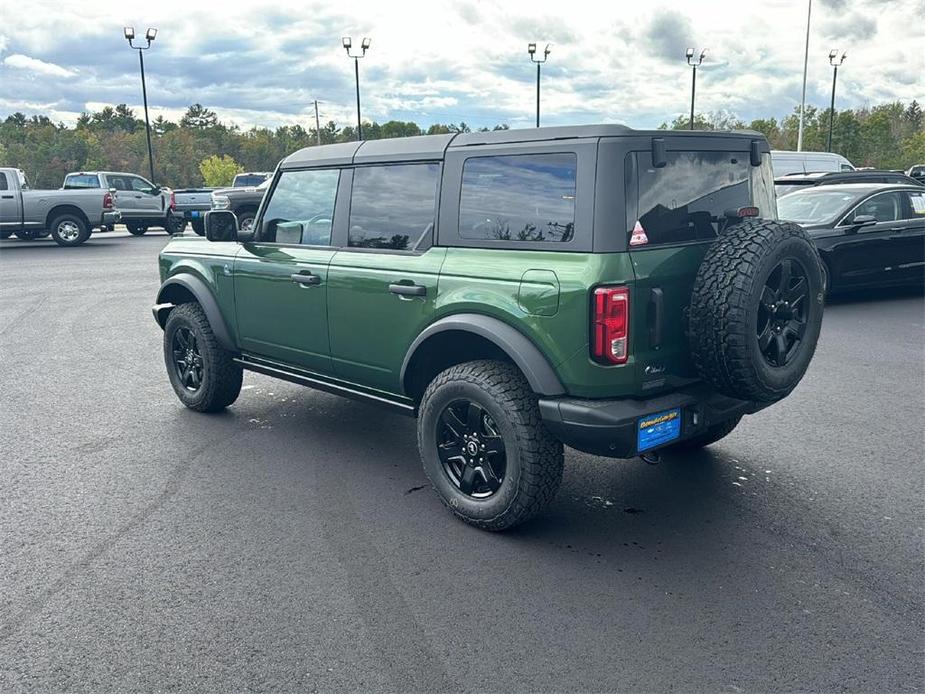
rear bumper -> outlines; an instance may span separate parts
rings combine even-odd
[[[771,404],[739,400],[718,394],[704,384],[696,384],[674,392],[650,399],[594,400],[564,397],[560,398],[543,398],[539,400],[540,412],[546,426],[562,443],[579,450],[597,455],[618,458],[630,458],[638,455],[637,436],[640,418],[669,410],[681,409],[680,437],[664,445],[670,445],[702,433],[708,427],[739,416],[756,412]],[[657,450],[659,446],[648,450]]]
[[[109,227],[114,225],[120,222],[122,217],[121,212],[117,210],[109,211],[103,212],[101,219],[101,225]]]

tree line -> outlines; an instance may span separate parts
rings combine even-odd
[[[177,123],[158,117],[151,123],[157,183],[174,187],[227,184],[236,170],[273,170],[280,159],[302,147],[355,140],[356,132],[353,126],[340,127],[331,120],[318,131],[295,124],[274,129],[254,127],[246,130],[220,122],[215,112],[199,104],[192,104]],[[144,123],[129,106],[123,104],[81,114],[73,128],[40,115],[30,117],[15,112],[0,123],[0,165],[24,169],[35,187],[60,187],[66,172],[82,170],[113,170],[137,172],[145,176],[148,170]],[[896,101],[871,108],[835,110],[833,150],[849,158],[855,165],[897,169],[925,162],[925,127],[921,106],[914,100],[908,105]],[[721,112],[695,116],[695,129],[752,129],[767,135],[773,149],[796,149],[798,113],[794,112],[782,119],[769,118],[743,122],[733,114]],[[395,121],[363,123],[364,140],[471,131],[467,124],[436,124],[423,128],[414,122]],[[805,115],[803,148],[807,150],[825,150],[830,110],[808,107]],[[661,125],[666,129],[687,129],[688,117],[683,115]],[[508,129],[506,124],[498,124],[493,129]]]

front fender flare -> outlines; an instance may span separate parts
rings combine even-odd
[[[174,303],[170,298],[172,292],[171,288],[181,287],[193,295],[205,313],[215,337],[224,349],[234,352],[239,351],[232,338],[219,307],[209,287],[199,278],[191,274],[185,273],[168,278],[161,286],[157,295],[156,304],[153,309],[155,319],[161,327],[165,327],[168,314]]]
[[[427,339],[436,334],[451,330],[473,333],[495,344],[515,363],[525,376],[532,390],[539,395],[547,396],[564,395],[566,391],[558,377],[546,358],[528,338],[511,326],[496,318],[480,314],[468,313],[449,316],[436,321],[421,332],[411,345],[406,354],[401,368],[400,383],[404,384],[408,367],[416,351]]]

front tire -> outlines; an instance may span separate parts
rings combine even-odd
[[[170,311],[164,330],[164,358],[171,384],[178,397],[186,407],[201,412],[217,412],[232,404],[240,393],[243,375],[241,367],[234,363],[232,354],[220,345],[212,330],[204,311],[198,303],[184,303]]]
[[[425,473],[445,505],[460,519],[481,529],[499,531],[518,525],[540,512],[553,498],[561,482],[563,469],[563,447],[542,424],[536,397],[520,371],[507,362],[480,360],[454,366],[440,373],[428,386],[422,399],[418,423],[418,443]]]
[[[91,232],[89,227],[85,221],[78,216],[70,213],[65,213],[55,218],[50,225],[51,236],[58,245],[68,247],[82,245],[90,236]]]
[[[239,231],[249,233],[253,231],[253,226],[256,216],[256,210],[243,210],[238,217]]]
[[[169,235],[174,235],[183,233],[187,225],[187,221],[182,215],[169,215],[167,219],[166,226],[165,228]]]

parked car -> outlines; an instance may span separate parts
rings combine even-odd
[[[93,228],[117,223],[122,215],[114,207],[113,195],[108,191],[94,190],[31,190],[23,170],[0,166],[0,238],[6,239],[14,234],[21,239],[32,240],[47,230],[60,246],[76,246],[85,242],[90,236]]]
[[[233,212],[236,216],[239,228],[243,231],[251,230],[259,208],[271,181],[268,180],[255,187],[243,188],[231,188],[216,190],[212,195],[212,209],[221,210],[227,210]]]
[[[768,144],[760,133],[641,131],[609,125],[452,134],[336,144],[302,149],[282,161],[250,232],[241,232],[226,209],[206,213],[206,238],[174,237],[160,253],[161,284],[153,314],[164,331],[163,353],[170,383],[181,402],[195,411],[216,412],[233,403],[241,390],[242,370],[246,369],[385,406],[418,418],[418,441],[425,472],[441,499],[458,517],[481,528],[498,531],[526,520],[550,502],[562,478],[564,444],[592,453],[619,458],[704,447],[728,435],[742,419],[791,393],[812,359],[822,320],[822,280],[817,252],[801,227],[777,222]]]
[[[121,213],[123,222],[130,233],[134,235],[142,235],[151,227],[162,227],[170,234],[182,232],[184,224],[182,216],[174,214],[173,192],[168,188],[159,187],[142,177],[131,173],[104,171],[70,172],[64,179],[63,188],[68,190],[83,189],[94,189],[107,190],[112,193],[115,206]]]
[[[256,187],[273,176],[273,172],[243,172],[235,175],[231,187]]]
[[[853,171],[826,173],[819,172],[804,174],[792,174],[775,178],[775,190],[778,196],[811,186],[853,183],[889,183],[919,185],[925,186],[925,179],[920,181],[910,177],[902,172],[868,169],[860,169]]]
[[[835,153],[823,152],[791,151],[775,150],[771,152],[774,176],[779,177],[794,173],[853,171],[855,167],[844,157]]]
[[[920,181],[925,181],[925,164],[913,166],[906,172],[908,176]]]
[[[195,188],[174,190],[174,213],[178,216],[182,216],[184,229],[188,221],[196,232],[202,236],[203,231],[202,222],[202,215],[212,207],[212,193],[216,188],[205,187],[203,188]]]
[[[875,286],[922,284],[925,279],[925,188],[919,185],[865,184],[816,186],[788,194],[777,199],[780,219],[796,222],[804,227],[816,244],[822,259],[827,291],[831,292]]]

